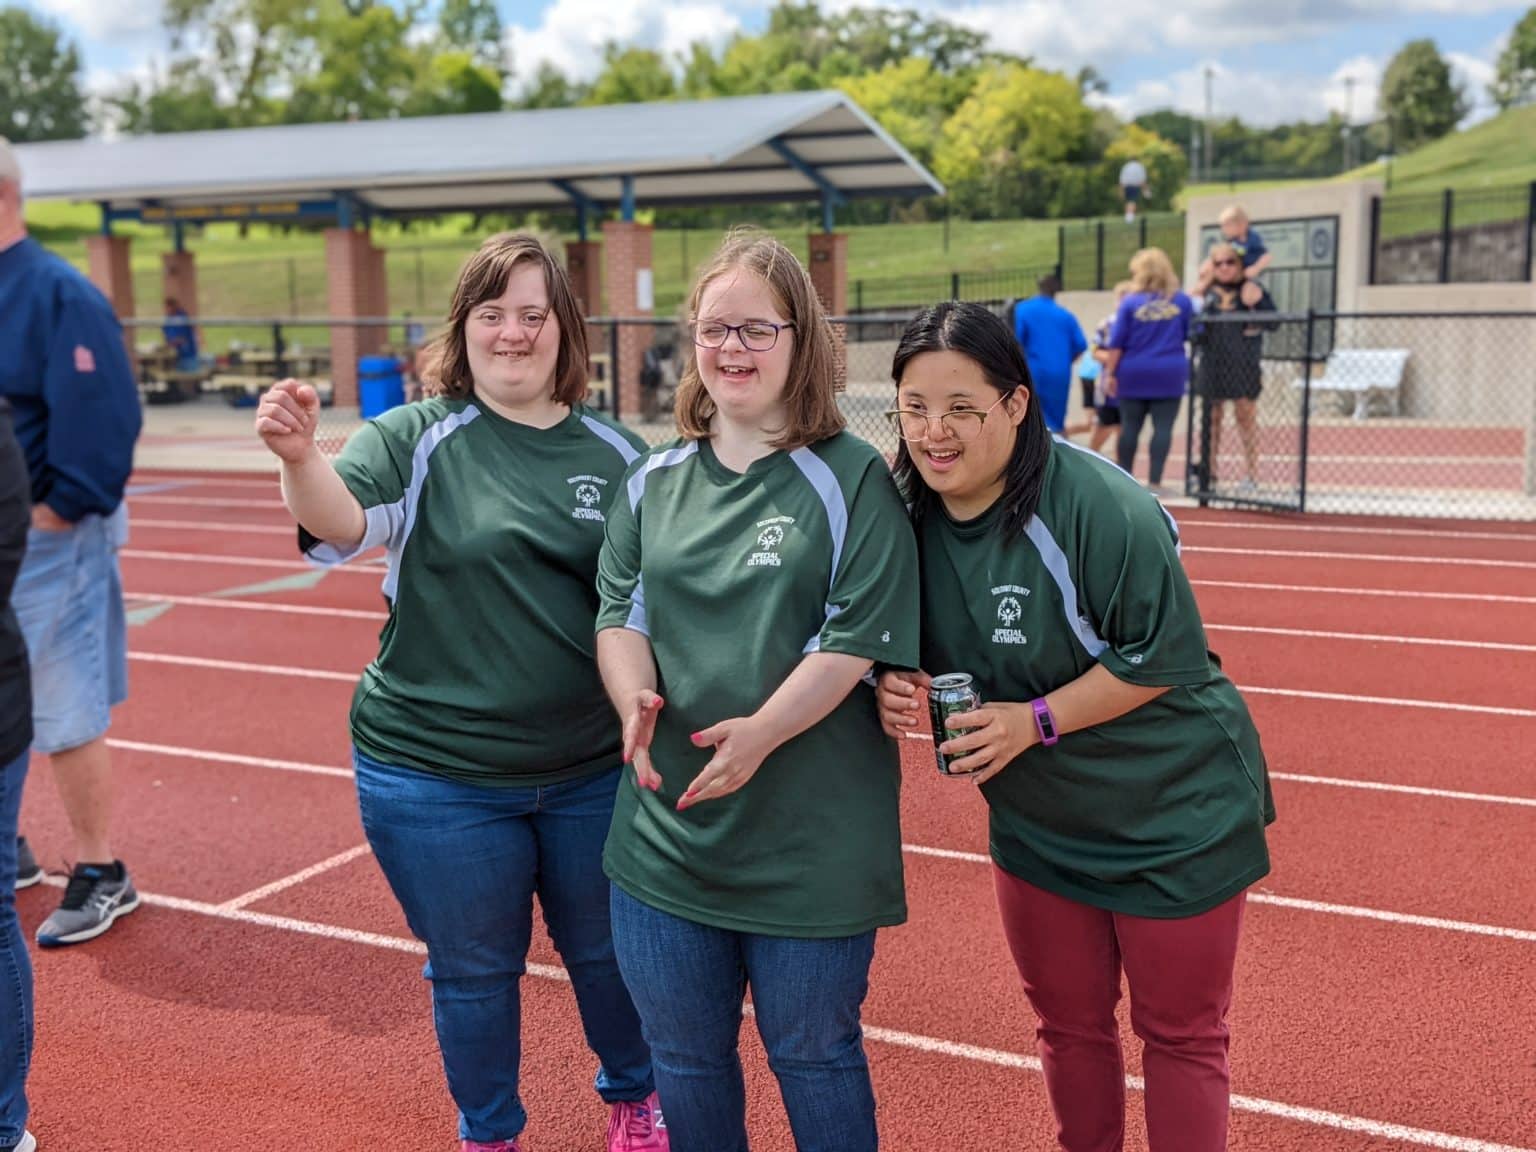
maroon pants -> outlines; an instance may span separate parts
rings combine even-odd
[[[1066,1152],[1118,1152],[1123,1148],[1125,1092],[1123,1059],[1115,1011],[1123,967],[1130,992],[1132,1028],[1143,1043],[1146,1121],[1151,1152],[1223,1152],[1226,1146],[1229,1101],[1228,1030],[1225,1018],[1231,1001],[1234,964],[1245,899],[1244,893],[1201,915],[1179,919],[1154,919],[1110,912],[1054,895],[994,867],[996,890],[1005,933],[1028,998],[1038,1018],[1037,1043],[1060,1146]]]

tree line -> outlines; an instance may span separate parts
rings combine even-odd
[[[858,7],[827,13],[813,0],[780,0],[762,32],[737,34],[717,49],[699,41],[676,59],[646,48],[609,43],[596,77],[582,82],[546,62],[526,76],[510,72],[506,33],[493,0],[440,0],[431,19],[424,0],[164,0],[170,55],[147,76],[90,99],[82,89],[80,52],[56,26],[17,6],[0,9],[0,134],[18,142],[78,138],[95,129],[132,134],[729,96],[824,88],[842,88],[950,188],[949,209],[976,218],[1097,215],[1114,208],[1119,166],[1136,157],[1149,169],[1152,209],[1167,207],[1188,176],[1192,150],[1207,173],[1260,169],[1300,176],[1331,174],[1387,150],[1404,152],[1452,131],[1465,116],[1470,102],[1432,40],[1412,40],[1396,54],[1384,73],[1377,121],[1361,129],[1339,118],[1259,128],[1230,117],[1211,124],[1166,108],[1123,121],[1099,101],[1107,85],[1091,67],[1071,76],[991,48],[984,33],[912,10]],[[1500,57],[1489,97],[1502,109],[1536,99],[1536,7],[1516,24]]]

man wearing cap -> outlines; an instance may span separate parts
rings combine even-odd
[[[110,844],[111,768],[106,739],[111,707],[126,698],[126,658],[123,596],[117,554],[128,533],[124,493],[142,420],[138,395],[120,324],[108,301],[85,277],[28,237],[22,213],[22,177],[16,153],[0,138],[0,392],[13,408],[16,437],[25,456],[31,485],[31,529],[11,601],[26,639],[33,683],[34,748],[48,755],[75,841],[75,863],[59,907],[38,927],[37,941],[46,947],[82,942],[104,933],[118,917],[138,907],[139,897]],[[41,881],[42,871],[24,840],[17,842],[17,887]]]

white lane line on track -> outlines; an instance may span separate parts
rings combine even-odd
[[[126,599],[132,602],[145,604],[158,603],[197,607],[238,610],[362,620],[376,622],[386,620],[389,614],[382,612],[309,605],[297,605],[273,602],[269,603],[212,597],[184,596],[153,593],[126,593]]]
[[[1449,702],[1381,697],[1242,685],[1238,685],[1240,692],[1309,699],[1494,715],[1536,718],[1536,710]],[[131,660],[258,674],[327,680],[354,683],[362,672],[334,671],[232,661],[171,654],[131,651],[128,655]]]
[[[332,766],[219,752],[161,744],[109,738],[106,742],[110,748],[176,758],[182,758],[349,779],[355,774],[349,769]]]
[[[1207,528],[1225,530],[1238,530],[1373,535],[1439,540],[1479,540],[1508,541],[1536,546],[1536,535],[1523,533],[1505,533],[1456,530],[1411,529],[1383,527],[1375,528],[1341,525],[1321,525],[1313,523],[1278,523],[1188,519],[1175,515],[1181,528]],[[174,501],[177,497],[157,497],[147,499]]]
[[[362,672],[347,672],[311,669],[155,653],[131,651],[127,654],[130,660],[226,671],[314,679],[355,684]]]
[[[1213,554],[1294,559],[1322,559],[1349,562],[1367,561],[1389,563],[1523,569],[1536,569],[1536,561],[1526,561],[1440,556],[1422,556],[1368,553],[1246,548],[1186,545],[1182,549],[1182,554]]]
[[[1448,1152],[1536,1152],[1536,1149],[1501,1144],[1342,1113],[1287,1104],[1258,1097],[1236,1094],[1231,1097],[1232,1110],[1276,1117],[1314,1126],[1363,1134]],[[226,921],[414,955],[425,955],[425,947],[415,940],[239,909],[227,910],[219,905],[141,892],[141,900],[150,906]],[[1041,1072],[1040,1062],[1035,1057],[866,1024],[862,1027],[866,1037],[878,1043],[994,1066]],[[569,983],[569,975],[561,966],[527,963],[527,975]],[[1144,1079],[1126,1075],[1125,1084],[1131,1091],[1144,1091]],[[66,882],[60,877],[49,877],[47,883],[60,888]],[[743,1010],[751,1015],[749,1004]]]
[[[255,479],[240,477],[217,477],[189,475],[176,473],[165,475],[133,475],[131,484],[157,484],[174,482],[188,488],[207,487],[259,488],[271,492],[279,485],[277,462],[274,458],[273,468],[268,479]]]
[[[1275,780],[1377,792],[1522,807],[1536,807],[1536,797],[1513,796],[1441,789],[1363,780],[1271,771],[1270,776]],[[907,732],[905,737],[927,742],[931,737],[926,733]]]
[[[1366,587],[1345,587],[1198,579],[1191,579],[1192,586],[1261,591],[1275,591],[1287,593],[1330,594],[1398,598],[1520,604],[1536,604],[1536,596],[1526,596],[1386,589]]]
[[[118,556],[129,559],[164,560],[186,563],[312,571],[320,566],[301,560],[289,560],[242,556],[229,556],[156,550],[122,549]],[[343,565],[330,566],[331,571],[347,574],[365,575],[377,578],[383,573],[381,565],[367,561],[354,561]]]
[[[226,901],[218,907],[223,911],[236,911],[312,879],[370,853],[370,847],[366,843],[354,847],[295,873]]]
[[[294,526],[246,524],[230,522],[195,520],[163,519],[132,517],[131,528],[149,528],[170,529],[178,531],[281,535],[293,537],[297,534]]]
[[[1462,648],[1477,650],[1536,653],[1536,645],[1494,642],[1460,640],[1441,638],[1267,627],[1208,623],[1203,626],[1208,630],[1303,638]]]
[[[1377,909],[1307,900],[1250,891],[1247,898],[1250,903],[1264,904],[1304,911],[1475,935],[1495,937],[1525,942],[1536,942],[1536,931],[1503,926],[1453,920]],[[937,848],[913,844],[903,844],[903,851],[912,855],[932,857],[990,866],[993,860],[986,854]]]

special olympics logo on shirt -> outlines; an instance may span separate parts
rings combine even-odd
[[[783,561],[778,551],[785,538],[785,526],[795,523],[791,517],[775,517],[768,520],[758,522],[755,526],[758,530],[754,543],[759,550],[750,552],[747,563],[748,567],[780,567]]]
[[[602,487],[608,482],[600,477],[588,475],[579,475],[568,478],[567,483],[575,486],[572,494],[576,505],[571,513],[574,519],[604,522],[605,517],[598,507],[602,501]]]
[[[1022,620],[1023,610],[1021,599],[1030,596],[1029,588],[1013,585],[1004,585],[991,589],[991,594],[999,598],[996,609],[996,616],[1000,626],[994,628],[991,639],[994,644],[1023,645],[1028,642],[1024,632],[1014,627]]]

